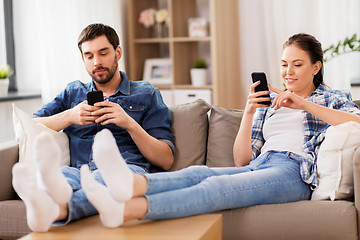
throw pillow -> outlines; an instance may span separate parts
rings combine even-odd
[[[210,167],[231,167],[235,166],[233,158],[233,146],[240,124],[243,114],[243,110],[233,110],[220,107],[216,106],[212,106],[209,123],[209,132],[207,150],[207,160],[206,164]]]
[[[175,152],[174,163],[169,171],[178,170],[193,165],[201,165],[205,164],[207,138],[208,122],[208,117],[207,113],[210,109],[210,105],[200,98],[194,102],[177,105],[169,107],[173,119],[172,129],[175,139],[175,144],[176,148]]]
[[[13,121],[15,134],[15,138],[19,145],[19,162],[29,164],[29,167],[35,170],[35,163],[33,157],[33,150],[34,140],[36,136],[42,132],[47,132],[51,134],[54,138],[56,142],[61,149],[61,165],[69,165],[70,161],[69,139],[66,134],[61,132],[57,132],[35,121],[26,113],[17,107],[13,103]],[[51,161],[51,159],[48,160]]]
[[[353,157],[356,150],[360,145],[360,124],[353,122],[348,122],[335,126],[330,126],[327,130],[324,140],[320,147],[317,162],[317,168],[319,184],[312,194],[312,200],[322,200],[329,199],[333,200],[340,199],[347,199],[352,197],[354,188],[353,169]]]

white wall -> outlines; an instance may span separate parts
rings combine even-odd
[[[103,22],[114,27],[120,36],[122,46],[126,55],[126,0],[64,0],[60,1],[38,0],[13,0],[16,53],[17,63],[17,77],[19,89],[42,89],[43,101],[48,102],[71,81],[78,79],[85,81],[90,80],[83,66],[77,46],[77,38],[81,30],[87,25],[94,22]],[[269,83],[277,87],[281,87],[281,79],[279,75],[279,66],[282,44],[291,34],[301,31],[316,35],[324,47],[343,38],[349,32],[358,31],[360,19],[360,1],[356,0],[255,0],[239,0],[240,42],[241,46],[239,54],[241,55],[241,79],[243,88],[241,94],[245,104],[251,82],[250,74],[254,71],[262,71],[267,72]],[[360,76],[360,54],[356,56],[342,57],[335,60],[325,66],[325,81],[335,88],[349,87],[349,82],[353,75]],[[124,57],[120,63],[121,68],[125,69]]]
[[[259,71],[269,73],[269,67],[267,63],[267,54],[265,41],[265,23],[264,16],[262,13],[263,0],[254,0],[250,1],[246,0],[240,0],[239,3],[240,39],[241,73],[242,88],[241,93],[242,99],[241,103],[246,103],[249,90],[252,83],[251,74],[253,72]],[[272,79],[268,77],[269,83],[271,83]]]

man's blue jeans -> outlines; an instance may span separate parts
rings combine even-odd
[[[273,204],[291,202],[308,199],[310,198],[311,194],[310,186],[302,181],[300,174],[300,164],[302,157],[288,152],[281,152],[269,151],[251,162],[248,166],[241,167],[211,168],[204,166],[193,166],[174,172],[150,174],[145,175],[148,181],[148,188],[145,196],[148,201],[148,212],[143,219],[162,219],[175,218],[200,214],[208,213],[220,210],[236,208],[262,204]]]
[[[68,201],[68,206],[69,214],[67,219],[60,221],[54,223],[54,225],[64,225],[72,221],[97,214],[99,213],[88,200],[81,186],[80,177],[80,170],[77,168],[66,166],[62,166],[61,170],[68,182],[71,186],[73,190],[73,194],[69,202]],[[147,172],[143,168],[132,164],[128,164],[129,167],[133,172],[141,174],[145,174]],[[102,178],[99,170],[95,170],[91,173],[97,181],[104,185],[105,184]]]

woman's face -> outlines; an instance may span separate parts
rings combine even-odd
[[[310,57],[307,52],[298,47],[294,45],[290,45],[283,49],[282,57],[281,62],[281,75],[285,84],[287,89],[292,92],[306,99],[315,89],[313,81],[314,77],[321,68],[321,62],[319,61],[314,64],[312,64]]]

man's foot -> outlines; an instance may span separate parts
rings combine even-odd
[[[112,196],[106,187],[95,180],[92,175],[87,165],[83,165],[80,170],[81,174],[81,184],[82,188],[86,195],[88,199],[97,210],[98,210],[100,218],[104,226],[110,228],[114,228],[119,226],[123,223],[124,219],[124,208],[125,202],[117,202]]]
[[[12,168],[13,178],[12,182],[15,190],[18,194],[20,198],[24,201],[26,208],[27,218],[27,222],[30,229],[35,232],[46,232],[59,215],[59,207],[47,193],[38,187],[35,177],[28,168],[25,164],[18,163]]]
[[[34,159],[37,164],[39,172],[39,183],[42,188],[44,188],[52,198],[57,204],[66,204],[70,199],[72,195],[72,188],[67,181],[65,177],[60,170],[60,149],[57,145],[53,136],[48,133],[42,133],[35,139],[34,146]]]
[[[120,202],[125,202],[131,199],[133,194],[133,190],[134,178],[133,172],[129,169],[126,163],[120,153],[117,145],[115,139],[112,134],[107,128],[97,133],[94,139],[93,150],[93,155],[94,161],[97,167],[101,173],[102,177],[114,199]]]

